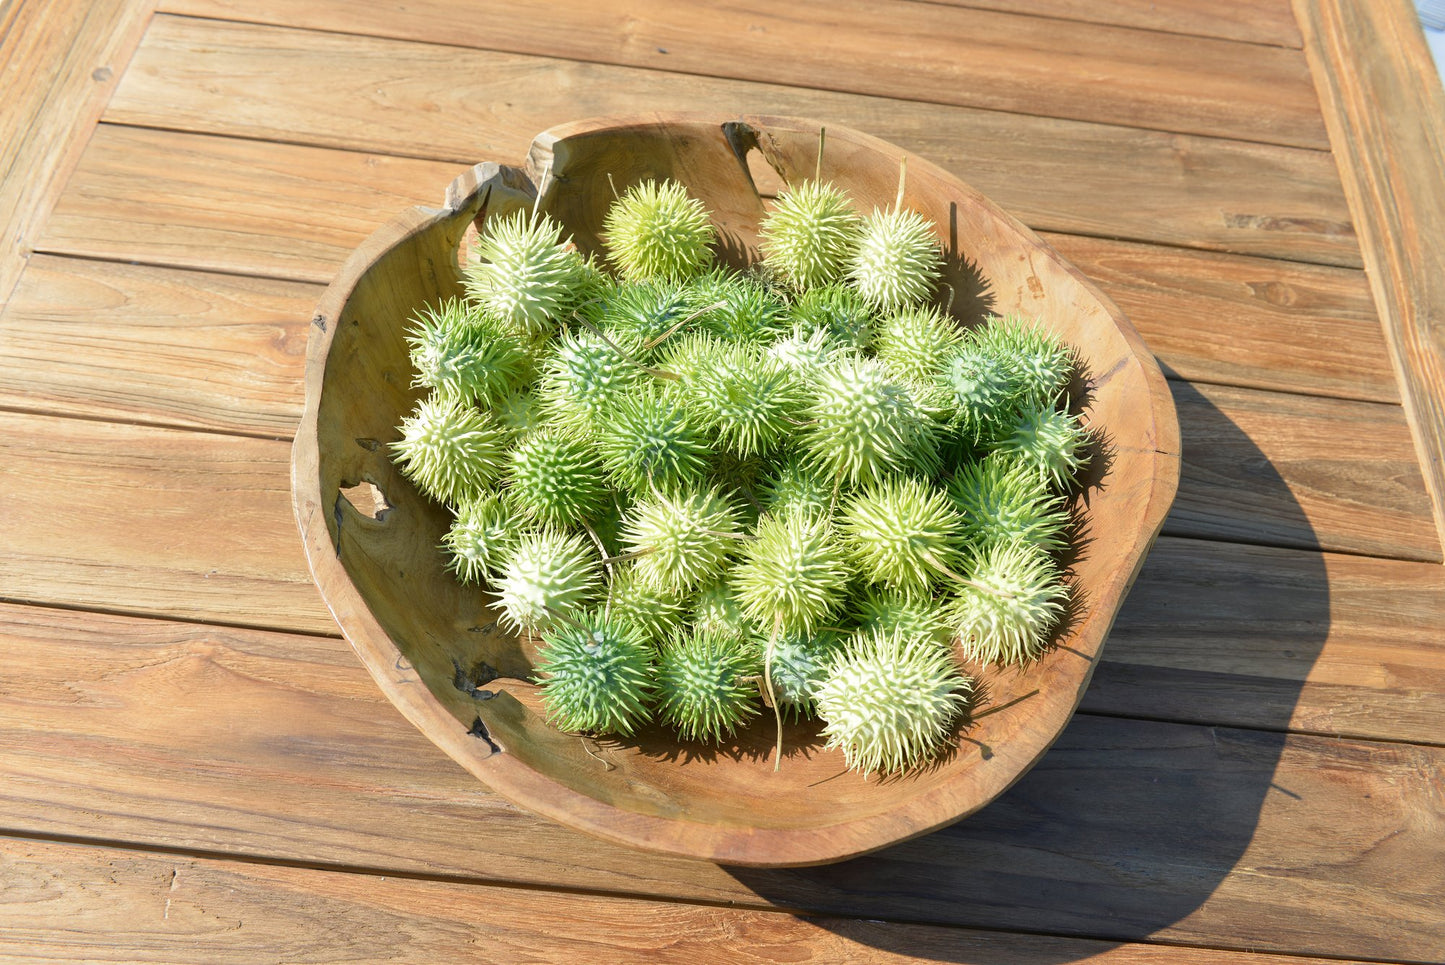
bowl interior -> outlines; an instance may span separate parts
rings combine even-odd
[[[355,252],[319,307],[310,348],[306,411],[293,459],[296,508],[317,583],[346,635],[394,704],[453,757],[509,799],[567,824],[640,847],[740,864],[795,865],[836,860],[894,843],[960,818],[989,802],[1026,771],[1058,735],[1079,701],[1112,620],[1172,500],[1178,469],[1177,423],[1159,369],[1119,310],[1034,235],[955,177],[918,158],[908,157],[904,203],[935,221],[948,259],[942,302],[967,325],[992,312],[1034,316],[1079,350],[1086,376],[1077,402],[1102,438],[1078,502],[1079,539],[1067,573],[1077,603],[1054,648],[1023,670],[974,667],[981,693],[948,754],[917,773],[881,780],[847,771],[840,753],[823,751],[813,723],[787,727],[780,769],[773,769],[773,718],[760,717],[732,747],[680,744],[671,733],[652,727],[629,739],[592,740],[549,727],[531,682],[530,646],[500,628],[486,591],[462,587],[446,572],[438,544],[450,521],[445,511],[418,494],[391,464],[386,447],[417,400],[404,335],[416,310],[460,293],[458,245],[485,220],[534,203],[563,223],[583,252],[602,252],[598,235],[613,195],[646,178],[675,178],[708,206],[719,230],[721,258],[737,266],[756,259],[757,231],[771,185],[812,177],[818,163],[819,125],[772,117],[712,118],[651,116],[571,124],[539,135],[523,170],[482,164],[452,184],[445,210],[413,209],[385,228]],[[820,175],[846,189],[863,212],[894,204],[904,152],[860,133],[828,128]]]

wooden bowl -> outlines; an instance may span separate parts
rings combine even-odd
[[[989,309],[1035,316],[1081,351],[1088,377],[1084,412],[1105,438],[1079,502],[1084,536],[1069,569],[1078,610],[1044,658],[1022,670],[977,669],[983,692],[949,753],[922,771],[881,780],[846,770],[840,752],[824,752],[814,724],[789,727],[780,770],[774,771],[772,720],[764,716],[728,748],[687,745],[658,728],[621,742],[565,734],[548,725],[536,696],[527,647],[499,627],[485,593],[455,583],[437,546],[450,521],[445,510],[419,495],[388,458],[387,445],[417,401],[404,335],[416,310],[461,293],[458,248],[465,234],[488,219],[532,204],[540,181],[541,208],[563,222],[582,251],[597,251],[604,214],[615,193],[644,178],[677,178],[713,212],[724,259],[736,265],[756,257],[756,230],[768,195],[783,183],[814,176],[820,126],[787,118],[650,115],[572,123],[539,135],[522,169],[480,164],[450,185],[443,209],[414,208],[375,233],[347,262],[317,308],[308,349],[305,410],[292,455],[294,504],[314,578],[345,635],[391,701],[434,742],[496,792],[558,822],[634,847],[735,865],[796,866],[838,861],[911,838],[955,821],[991,802],[1039,759],[1068,722],[1087,684],[1108,630],[1172,502],[1178,478],[1178,428],[1171,398],[1156,363],[1129,322],[1092,284],[1022,225],[957,178],[880,140],[838,127],[828,127],[821,174],[847,190],[862,212],[894,203],[901,161],[907,156],[906,204],[936,222],[947,255],[953,314],[974,323]]]

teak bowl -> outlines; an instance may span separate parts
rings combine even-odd
[[[417,401],[404,335],[417,309],[460,294],[459,245],[473,225],[535,202],[563,224],[583,252],[597,251],[605,211],[616,193],[645,178],[677,178],[713,212],[723,260],[739,265],[754,258],[766,196],[779,185],[815,175],[820,126],[788,118],[650,115],[571,123],[538,136],[522,169],[487,163],[465,172],[449,187],[444,209],[413,208],[382,228],[354,252],[318,306],[308,349],[305,410],[292,455],[294,506],[314,578],[342,630],[390,700],[437,745],[497,793],[557,822],[639,848],[737,865],[798,866],[842,860],[923,834],[981,809],[1026,772],[1056,739],[1077,706],[1117,611],[1165,517],[1177,485],[1180,441],[1171,396],[1151,354],[1117,307],[1035,235],[976,191],[938,167],[869,136],[829,125],[820,175],[847,190],[862,213],[894,203],[901,161],[907,156],[905,204],[935,221],[946,252],[950,311],[966,323],[990,311],[1036,317],[1078,349],[1086,376],[1080,405],[1102,440],[1078,501],[1082,537],[1067,569],[1077,605],[1054,647],[1024,669],[976,668],[982,692],[948,754],[919,772],[881,780],[846,770],[840,752],[824,752],[815,724],[789,726],[780,770],[774,771],[772,715],[761,716],[731,747],[684,745],[658,727],[625,741],[585,739],[550,727],[530,681],[529,647],[499,627],[487,594],[459,586],[446,570],[438,542],[450,523],[446,511],[420,495],[389,460],[387,445]]]

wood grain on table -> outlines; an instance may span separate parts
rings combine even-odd
[[[1440,539],[1440,254],[1431,227],[1445,224],[1439,82],[1421,70],[1402,0],[1113,0],[806,0],[792,4],[520,3],[167,0],[96,5],[0,1],[3,250],[0,254],[0,663],[0,958],[115,961],[642,960],[1218,963],[1445,960],[1445,588]],[[989,194],[1088,274],[1131,318],[1164,365],[1180,416],[1185,458],[1179,499],[1117,622],[1078,715],[1042,762],[994,805],[950,829],[841,865],[765,873],[640,854],[565,830],[502,801],[450,761],[390,706],[342,639],[308,575],[290,509],[289,464],[311,308],[343,259],[374,229],[411,204],[437,206],[451,177],[475,161],[519,162],[533,134],[562,120],[636,109],[784,112],[857,128],[927,157]]]

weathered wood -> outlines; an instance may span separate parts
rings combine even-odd
[[[1189,0],[1113,0],[1106,4],[1081,0],[923,0],[929,2],[1073,20],[1291,47],[1301,47],[1301,37],[1287,0],[1216,0],[1203,4]]]
[[[821,161],[817,126],[785,118],[648,114],[565,126],[539,134],[527,158],[527,172],[485,164],[454,182],[444,211],[417,208],[385,226],[354,253],[322,300],[308,351],[306,404],[292,459],[295,503],[311,570],[338,623],[388,697],[444,751],[502,795],[563,823],[630,846],[735,865],[778,867],[833,862],[885,847],[957,820],[986,805],[1038,759],[1072,715],[1108,628],[1166,513],[1178,480],[1178,425],[1162,374],[1132,327],[1085,278],[982,195],[937,167],[866,135],[832,126]],[[458,668],[485,664],[512,676],[530,664],[513,634],[486,631],[488,594],[460,587],[435,549],[452,517],[420,495],[383,454],[357,441],[387,438],[417,403],[405,334],[407,317],[463,290],[457,248],[472,223],[526,209],[545,211],[567,229],[582,252],[599,252],[611,191],[649,179],[676,178],[708,208],[734,268],[756,260],[757,230],[765,212],[744,155],[754,150],[786,181],[820,170],[865,205],[905,204],[938,226],[945,264],[939,287],[965,296],[947,303],[962,322],[981,323],[986,309],[966,293],[990,289],[997,313],[1024,313],[1071,346],[1092,373],[1087,410],[1115,433],[1107,485],[1087,484],[1088,534],[1107,534],[1071,563],[1070,574],[1087,604],[1025,674],[969,667],[988,696],[941,757],[897,781],[869,782],[805,725],[777,742],[789,765],[760,780],[753,759],[772,742],[760,724],[740,730],[736,748],[724,754],[678,754],[676,736],[653,723],[607,745],[610,768],[598,771],[546,711],[524,699],[465,700],[453,685]],[[383,520],[344,511],[341,491],[364,480],[382,488],[392,509]],[[906,192],[897,173],[907,163]]]
[[[1116,623],[1081,708],[1104,713],[1445,745],[1445,574],[1435,565],[1165,537],[1157,542]]]
[[[393,5],[335,0],[237,2],[233,0],[172,0],[163,6],[170,12],[398,38],[816,88],[1316,148],[1327,145],[1319,109],[1302,54],[1296,50],[929,4],[875,3],[870,0],[796,0],[784,11],[757,0],[689,8],[685,18],[667,0],[538,0],[458,6],[438,0]],[[827,44],[818,44],[820,30],[827,30]]]
[[[936,961],[1046,965],[1087,960],[1105,965],[1146,965],[1165,957],[1182,965],[1325,965],[1324,960],[1191,948],[1127,944],[838,918],[805,918],[782,913],[356,874],[223,860],[156,855],[112,848],[0,839],[0,869],[8,886],[0,895],[0,954],[30,961],[227,962],[249,965],[261,959],[310,962],[457,961],[475,951],[488,961],[571,962],[590,960],[693,964],[716,959],[725,948],[727,961],[742,963],[891,963]]]
[[[0,557],[0,581],[6,597],[224,622],[250,623],[327,633],[336,629],[306,571],[291,513],[287,443],[82,420],[0,413],[0,491],[7,493],[0,515],[7,550]]]
[[[366,37],[162,16],[158,16],[106,113],[115,122],[444,160],[508,162],[522,156],[536,131],[572,120],[627,111],[642,103],[659,110],[771,112],[814,118],[867,131],[926,157],[968,181],[1036,228],[1357,266],[1360,257],[1332,160],[1321,152],[994,111],[916,103],[801,88]],[[418,200],[429,204],[436,196],[415,180]],[[86,162],[106,166],[116,162],[100,152]],[[127,143],[129,154],[158,149]],[[353,90],[357,77],[367,77],[365,90]],[[249,177],[243,166],[231,177]]]
[[[150,16],[153,0],[66,0],[62,2],[13,1],[0,4],[0,90],[4,91],[5,108],[0,111],[0,307],[5,303],[21,273],[37,235],[86,142],[86,138],[115,86]]]
[[[35,255],[0,320],[0,406],[112,420],[117,419],[290,438],[300,414],[300,386],[310,314],[323,289],[314,285]]]
[[[0,643],[8,672],[0,678],[0,825],[24,834],[74,836],[405,874],[440,875],[904,920],[1096,935],[1107,918],[1110,936],[1377,958],[1427,959],[1445,935],[1445,914],[1439,906],[1445,820],[1436,780],[1445,750],[1078,715],[1040,765],[993,805],[953,828],[855,862],[814,871],[748,872],[632,851],[576,834],[507,805],[447,759],[388,705],[341,640],[0,605]]]
[[[1178,497],[1165,528],[1167,533],[1281,546],[1323,549],[1415,560],[1440,562],[1442,555],[1406,422],[1401,407],[1173,381],[1171,385],[1181,424],[1185,455]]]
[[[1432,504],[1437,533],[1445,540],[1445,253],[1439,241],[1445,234],[1445,95],[1412,5],[1405,0],[1295,0],[1295,7],[1350,206],[1361,227],[1362,245],[1378,309],[1386,332]]]
[[[1048,233],[1043,238],[1092,279],[1124,310],[1171,376],[1194,381],[1381,402],[1398,402],[1399,395],[1365,277],[1357,271]]]

